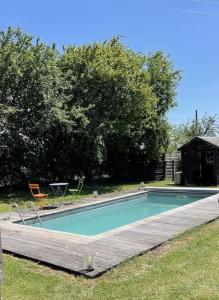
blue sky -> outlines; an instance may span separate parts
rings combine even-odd
[[[177,99],[178,107],[168,114],[170,121],[174,123],[185,122],[188,118],[192,119],[197,108],[200,116],[205,113],[212,114],[219,113],[219,23],[219,0],[77,0],[18,0],[1,0],[0,21],[0,28],[5,29],[9,26],[20,27],[26,32],[40,37],[43,42],[50,43],[55,42],[61,50],[62,44],[80,44],[106,40],[117,34],[122,35],[125,44],[137,51],[147,53],[151,51],[162,50],[169,54],[178,69],[182,70],[183,77],[179,85]]]

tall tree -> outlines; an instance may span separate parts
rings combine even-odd
[[[174,70],[173,65],[165,55],[160,52],[148,57],[134,52],[123,45],[118,37],[102,44],[98,43],[86,46],[76,47],[68,47],[65,51],[61,61],[61,67],[65,81],[64,92],[68,111],[73,107],[89,108],[86,114],[88,121],[86,132],[81,132],[78,144],[81,148],[76,151],[82,153],[80,164],[86,163],[86,168],[94,171],[95,167],[104,166],[108,172],[122,176],[129,172],[129,168],[137,162],[158,158],[162,151],[167,145],[167,124],[165,114],[168,109],[174,105],[175,90],[179,77],[179,72]]]
[[[25,177],[24,170],[30,170],[38,176],[43,176],[44,170],[44,151],[45,143],[44,134],[50,124],[56,116],[55,112],[59,71],[57,64],[58,57],[55,50],[43,44],[38,40],[33,44],[33,37],[23,33],[20,29],[14,30],[10,28],[5,32],[0,32],[0,93],[1,125],[3,128],[0,133],[0,143],[7,149],[8,157],[6,171],[10,177]]]

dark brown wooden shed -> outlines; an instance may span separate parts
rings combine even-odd
[[[181,153],[182,165],[182,180],[184,184],[188,185],[192,184],[201,185],[219,185],[219,137],[209,137],[197,136],[187,143],[178,149]]]

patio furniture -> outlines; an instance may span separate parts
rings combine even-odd
[[[61,182],[59,183],[53,183],[49,184],[50,187],[52,191],[55,196],[65,196],[69,183],[65,182]]]
[[[78,185],[76,189],[69,189],[69,191],[76,199],[76,195],[77,196],[79,195],[83,187],[84,180],[83,178],[79,178]]]
[[[29,184],[29,188],[31,193],[33,197],[40,205],[41,206],[48,203],[47,202],[48,194],[41,193],[40,190],[39,184]]]

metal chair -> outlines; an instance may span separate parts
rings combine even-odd
[[[80,193],[83,187],[84,181],[84,179],[83,178],[79,178],[78,185],[76,189],[69,189],[69,192],[74,196],[75,196],[74,200],[76,200],[76,197],[79,196]]]
[[[34,199],[38,202],[40,206],[42,206],[49,203],[47,203],[48,194],[41,193],[40,190],[39,184],[29,184],[29,188],[32,195]]]

